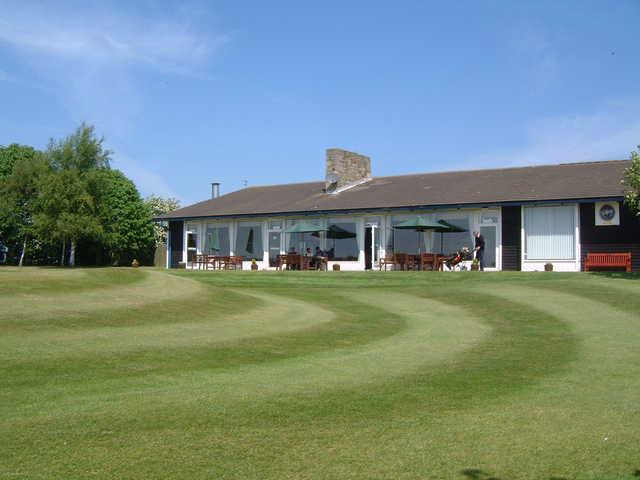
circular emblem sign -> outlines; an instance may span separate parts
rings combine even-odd
[[[615,209],[610,205],[606,204],[601,207],[599,211],[599,214],[602,220],[609,221],[613,219],[615,215]]]

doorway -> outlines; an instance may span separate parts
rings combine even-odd
[[[281,232],[277,231],[270,231],[269,234],[269,242],[268,246],[269,252],[269,267],[277,267],[277,258],[281,253]]]
[[[497,267],[496,260],[497,236],[497,228],[494,224],[490,226],[480,226],[480,234],[484,237],[485,243],[485,250],[484,259],[485,267],[488,268],[494,269]]]
[[[365,270],[371,270],[373,265],[372,251],[373,237],[373,228],[368,225],[365,229],[365,239],[364,243],[365,261]]]

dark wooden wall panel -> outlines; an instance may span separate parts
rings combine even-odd
[[[640,218],[632,213],[628,208],[621,203],[619,226],[595,226],[595,203],[580,204],[580,232],[581,254],[581,267],[584,271],[584,263],[587,253],[605,253],[632,252],[632,265],[633,271],[640,271]]]
[[[510,206],[508,207],[502,207],[502,270],[509,270],[516,271],[521,270],[521,206]]]
[[[183,261],[184,222],[182,221],[169,221],[169,240],[170,268],[177,268],[179,262]]]

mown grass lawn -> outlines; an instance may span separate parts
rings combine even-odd
[[[0,269],[0,479],[487,479],[633,479],[640,474],[640,277],[621,274],[500,273],[174,272],[140,269]]]

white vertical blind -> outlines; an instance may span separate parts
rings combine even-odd
[[[525,258],[529,260],[569,260],[575,258],[575,206],[524,207],[525,244]]]

